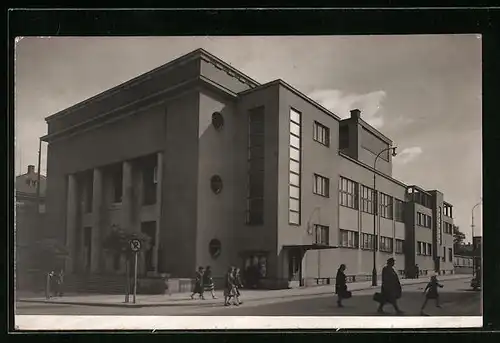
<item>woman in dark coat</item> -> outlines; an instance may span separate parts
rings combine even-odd
[[[224,305],[226,306],[230,306],[230,299],[236,296],[235,286],[234,273],[234,267],[230,267],[227,272],[225,277],[224,298]],[[236,302],[235,305],[237,305]]]
[[[213,299],[217,299],[217,297],[215,295],[215,288],[212,275],[211,268],[210,266],[207,266],[203,275],[203,280],[204,290],[211,293]]]
[[[342,303],[342,299],[348,298],[347,293],[346,276],[345,274],[346,266],[345,264],[341,264],[337,272],[336,278],[335,291],[338,297],[337,302],[338,307],[343,307]]]
[[[192,295],[191,294],[191,299],[194,299],[194,295],[197,294],[199,294],[200,298],[204,300],[205,299],[203,293],[204,293],[203,282],[203,275],[204,271],[203,267],[199,267],[195,277],[195,283]]]
[[[243,287],[240,270],[239,268],[235,268],[234,271],[235,296],[235,300],[238,304],[242,304],[242,303],[239,298],[241,295],[239,289]]]

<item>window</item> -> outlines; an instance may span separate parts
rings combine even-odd
[[[343,206],[349,207],[354,209],[358,209],[358,184],[355,182],[347,179],[343,177],[340,177],[339,182],[339,204]]]
[[[368,213],[374,213],[374,208],[375,194],[374,190],[363,185],[361,187],[361,211]]]
[[[321,176],[317,174],[314,174],[314,176],[313,193],[319,195],[326,197],[329,197],[329,179],[325,177]]]
[[[329,128],[323,125],[316,121],[313,124],[313,139],[318,142],[328,147],[329,146],[330,138],[330,132]]]
[[[444,215],[448,217],[452,218],[452,206],[450,204],[444,203]]]
[[[395,253],[398,254],[403,254],[404,252],[404,241],[402,240],[396,239],[395,242]]]
[[[349,147],[349,126],[347,125],[343,125],[339,127],[339,149],[345,149]]]
[[[328,245],[329,243],[329,227],[327,226],[320,225],[316,225],[314,226],[315,230],[315,235],[316,239],[315,240],[315,244],[324,245]]]
[[[212,115],[212,125],[216,128],[214,129],[219,130],[223,127],[224,123],[224,119],[221,113],[218,112],[214,112]]]
[[[447,248],[443,247],[443,253],[441,257],[441,261],[444,262],[446,261],[446,249]]]
[[[390,196],[383,193],[380,193],[380,216],[389,219],[393,219],[393,198]]]
[[[427,256],[431,256],[432,254],[432,244],[423,242],[417,242],[417,254],[420,255]]]
[[[339,244],[341,247],[348,248],[358,248],[359,246],[359,236],[358,232],[339,229]]]
[[[393,249],[393,239],[389,237],[385,237],[381,236],[380,239],[380,247],[379,249],[380,251],[392,253]]]
[[[264,137],[265,123],[264,107],[260,106],[249,111],[248,116],[248,167],[247,192],[247,224],[254,225],[262,225],[264,222],[264,174],[265,165],[264,161],[265,145]],[[219,176],[219,179],[212,178],[211,183],[212,190],[217,193],[222,189],[222,181]]]
[[[114,203],[120,203],[122,202],[123,188],[123,176],[122,169],[120,168],[115,171],[115,172],[113,176],[113,185],[114,189],[113,198]]]
[[[300,215],[301,187],[300,179],[301,181],[301,113],[290,108],[290,145],[289,150],[290,154],[289,159],[289,223],[292,224],[299,225],[301,217]],[[316,181],[314,186],[316,188]]]
[[[428,228],[431,228],[431,217],[425,214],[418,212],[417,213],[417,225]]]
[[[143,205],[151,205],[156,203],[157,187],[157,176],[156,159],[150,159],[144,167],[142,175],[143,179],[144,194],[143,195]]]
[[[219,175],[215,175],[211,177],[210,181],[210,185],[211,189],[215,194],[219,194],[221,192],[223,187],[223,183],[221,178]],[[250,193],[252,193],[252,188],[255,184],[255,182],[251,182],[255,180],[250,180],[249,185],[250,190],[249,188]],[[253,173],[250,177],[252,178],[254,177]],[[259,189],[255,190],[258,191],[258,190]]]
[[[453,225],[451,223],[445,222],[444,223],[444,233],[448,234],[452,234],[453,229]]]
[[[376,239],[374,239],[374,235],[370,234],[362,233],[362,249],[367,250],[372,250],[376,247],[375,246]]]
[[[452,248],[448,248],[448,259],[450,263],[453,259],[453,250]]]
[[[399,222],[404,222],[404,202],[398,199],[394,199],[395,211],[394,215],[394,219]]]

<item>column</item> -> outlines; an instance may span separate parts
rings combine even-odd
[[[102,217],[101,219],[102,213],[101,209],[102,207],[102,170],[95,168],[93,174],[93,188],[92,211],[92,237],[91,264],[91,272],[97,272],[101,271],[101,265],[102,261],[101,257],[102,245],[102,227],[101,229]]]
[[[163,172],[163,153],[159,152],[157,155],[157,171],[156,178],[157,176],[156,193],[156,220],[155,241],[155,245],[153,248],[153,261],[154,271],[158,272],[159,259],[160,233],[160,226],[162,211],[162,194],[163,186],[162,188]]]
[[[121,210],[122,222],[122,229],[129,232],[133,231],[131,220],[132,202],[132,186],[133,188],[132,179],[132,164],[128,161],[123,161],[122,183],[123,187],[122,196],[122,206]]]
[[[66,245],[69,251],[69,257],[66,261],[66,273],[73,273],[76,263],[76,249],[77,251],[76,242],[77,214],[78,203],[77,198],[77,188],[76,179],[75,175],[68,175],[67,198],[67,203],[66,226]]]

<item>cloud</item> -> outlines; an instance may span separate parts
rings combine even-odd
[[[386,96],[386,92],[381,90],[365,94],[345,93],[343,91],[332,89],[321,89],[313,91],[309,95],[310,98],[316,101],[326,108],[333,112],[342,118],[346,118],[350,116],[350,110],[357,108],[361,110],[363,119],[371,125],[377,128],[381,128],[384,124],[384,118],[379,112],[382,102]]]
[[[400,164],[406,164],[416,159],[423,151],[421,147],[416,146],[416,147],[405,148],[400,152],[397,155],[394,159],[394,162]]]

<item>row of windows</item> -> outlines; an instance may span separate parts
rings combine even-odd
[[[359,248],[359,233],[355,231],[339,229],[339,246],[345,248]],[[380,241],[380,245],[379,249],[380,251],[392,253],[394,248],[396,254],[403,254],[404,241],[399,239],[392,240],[394,239],[387,237],[381,236]],[[361,248],[367,250],[373,250],[375,241],[372,234],[362,233],[362,239]],[[393,245],[395,241],[395,247]]]
[[[444,223],[444,233],[451,234],[453,233],[453,225],[451,223],[445,222]]]
[[[417,255],[431,256],[432,254],[432,244],[423,242],[417,242]]]
[[[448,261],[451,262],[453,261],[453,250],[452,248],[448,248]],[[441,261],[444,262],[446,262],[446,247],[443,247],[443,253],[441,257]]]
[[[320,225],[316,225],[314,226],[315,234],[315,243],[321,245],[329,245],[329,228],[328,226]]]
[[[417,219],[416,224],[423,227],[430,228],[431,228],[431,217],[428,215],[418,212],[417,213]]]
[[[404,202],[400,200],[383,193],[380,193],[380,215],[385,218],[390,219],[394,219],[400,222],[404,222]],[[340,177],[339,182],[339,201],[340,205],[358,210],[358,190],[359,184],[353,181],[343,177]],[[361,185],[361,211],[368,213],[373,214],[374,210],[375,196],[375,191],[371,188]]]
[[[290,141],[289,174],[289,223],[294,224],[300,224],[300,209],[301,189],[300,185],[301,169],[301,157],[300,153],[301,149],[301,113],[300,113],[292,109],[290,111]]]

